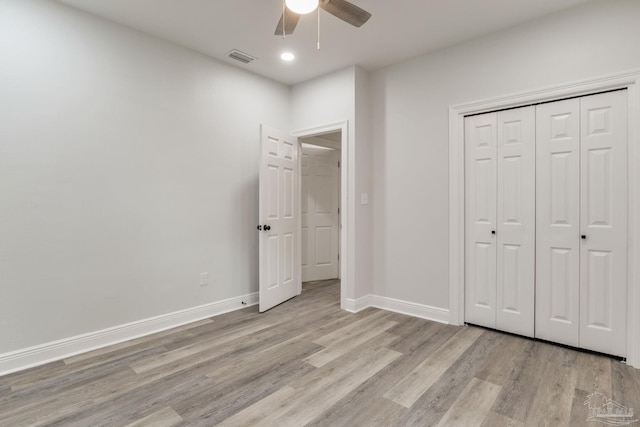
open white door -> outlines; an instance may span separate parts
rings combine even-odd
[[[299,146],[296,138],[284,132],[261,126],[261,159],[259,183],[259,223],[258,228],[259,236],[259,311],[263,312],[299,294],[301,290],[300,227],[299,174]]]

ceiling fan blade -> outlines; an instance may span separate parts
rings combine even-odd
[[[356,27],[359,27],[366,23],[372,15],[368,12],[353,4],[345,0],[320,0],[320,7],[342,20]]]
[[[285,35],[292,34],[301,16],[293,12],[286,8],[284,13],[281,17],[277,26],[274,34],[281,36],[283,35],[283,21],[284,19],[285,31]]]

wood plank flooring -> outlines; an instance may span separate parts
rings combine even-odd
[[[600,424],[586,422],[590,410],[584,404],[589,394],[596,391],[640,414],[640,372],[613,359],[474,327],[455,327],[371,308],[354,315],[339,309],[339,283],[335,281],[305,283],[302,295],[261,315],[252,307],[10,375],[0,377],[0,426],[13,426],[381,426],[583,426]]]

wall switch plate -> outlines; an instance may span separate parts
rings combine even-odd
[[[204,286],[208,285],[208,273],[206,272],[204,272],[200,274],[200,286]]]

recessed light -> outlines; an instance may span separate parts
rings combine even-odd
[[[294,60],[295,59],[295,55],[293,53],[289,52],[283,52],[280,57],[284,61],[285,61],[289,62]]]

